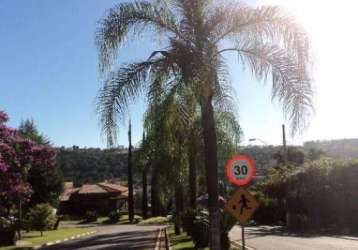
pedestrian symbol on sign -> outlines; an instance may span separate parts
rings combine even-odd
[[[244,194],[241,195],[241,200],[239,202],[240,205],[241,203],[240,214],[242,214],[244,209],[250,209],[252,208],[248,207],[247,203],[251,202],[246,198]]]
[[[244,211],[244,209],[250,209],[252,208],[248,206],[248,204],[250,201],[246,198],[244,194],[243,195],[242,193],[241,198],[238,203],[238,204],[240,208],[240,215],[242,215]],[[232,208],[234,210],[238,209],[237,208],[237,205],[233,205]]]
[[[251,217],[257,208],[258,204],[255,198],[248,192],[244,189],[240,187],[228,201],[225,206],[225,209],[237,219],[241,224],[245,224]]]

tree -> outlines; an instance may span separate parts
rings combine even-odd
[[[63,175],[61,170],[57,164],[52,168],[31,168],[28,173],[28,181],[32,187],[33,193],[29,201],[26,205],[27,207],[31,207],[37,204],[42,203],[49,203],[55,207],[58,205],[58,196],[62,193],[63,189]],[[39,145],[50,146],[51,144],[50,140],[39,132],[33,120],[27,119],[28,120],[22,121],[18,129],[19,134],[23,137],[31,140]]]
[[[128,103],[145,91],[149,91],[162,83],[170,92],[182,85],[190,86],[200,106],[203,134],[207,189],[209,197],[210,239],[210,249],[220,249],[220,236],[218,190],[218,171],[217,138],[214,115],[214,99],[225,91],[225,86],[229,86],[226,76],[226,68],[223,52],[236,52],[241,64],[250,68],[254,76],[260,80],[272,80],[272,96],[283,104],[284,111],[291,123],[292,133],[304,129],[306,118],[310,115],[312,107],[312,93],[309,69],[310,54],[308,37],[300,25],[290,16],[280,8],[268,6],[253,8],[235,1],[185,0],[156,0],[121,3],[110,10],[99,26],[96,39],[99,51],[100,71],[108,76],[100,92],[98,109],[101,115],[101,122],[109,144],[115,143],[118,119],[123,119]],[[135,36],[143,32],[153,30],[148,28],[155,28],[155,36],[162,35],[167,46],[165,50],[154,51],[147,60],[124,65],[114,72],[111,67],[117,58],[118,51],[128,35]]]
[[[134,216],[134,209],[133,190],[133,185],[132,166],[132,151],[131,132],[131,121],[129,121],[128,140],[129,140],[128,151],[128,175],[128,207],[129,221],[132,222],[133,222]]]
[[[150,140],[152,138],[151,146],[146,148],[147,154],[157,161],[159,166],[163,161],[166,167],[161,169],[161,177],[171,182],[175,200],[175,233],[179,235],[182,215],[184,211],[184,204],[188,204],[184,201],[183,192],[188,178],[190,208],[195,208],[196,202],[196,184],[197,175],[196,166],[200,156],[195,152],[202,140],[202,134],[200,126],[200,115],[195,97],[186,86],[180,88],[174,93],[167,95],[164,91],[159,88],[149,94],[148,98],[150,101],[146,114],[145,121],[145,128]],[[218,105],[215,110],[218,128],[220,132],[220,146],[224,146],[228,154],[233,153],[227,148],[230,148],[229,144],[235,143],[237,138],[237,132],[233,128],[238,129],[239,133],[241,132],[234,113],[223,110]]]
[[[284,153],[282,149],[281,149],[273,155],[273,157],[278,163],[283,165],[287,164],[290,165],[294,165],[299,166],[303,164],[305,160],[305,153],[297,147],[291,147],[293,146],[286,148],[286,153]],[[286,154],[286,157],[284,157],[284,154]]]
[[[139,159],[139,165],[141,166],[142,176],[142,217],[145,219],[149,218],[148,217],[148,199],[147,182],[148,164],[148,160],[149,156],[147,154],[147,142],[145,137],[145,133],[143,132],[142,142],[141,145]]]
[[[18,130],[19,132],[22,137],[27,138],[41,145],[48,145],[48,147],[51,143],[49,139],[45,136],[39,133],[39,132],[35,124],[33,119],[27,119],[23,121],[22,120]]]
[[[43,236],[43,231],[50,229],[53,225],[55,221],[54,215],[53,212],[53,208],[48,204],[37,204],[35,207],[31,208],[28,215],[29,219],[29,224],[30,228],[41,232],[41,236]]]
[[[324,154],[325,154],[323,150],[319,149],[310,148],[307,154],[307,158],[312,161],[317,160],[324,156]]]
[[[149,218],[148,217],[148,200],[147,183],[147,169],[146,166],[144,170],[143,168],[142,177],[142,217],[145,219]]]
[[[55,158],[56,154],[54,150],[48,147],[37,144],[29,139],[23,138],[17,130],[10,128],[5,125],[8,119],[7,115],[4,112],[0,111],[0,188],[2,191],[0,195],[1,204],[9,207],[20,200],[26,201],[31,196],[32,190],[30,185],[27,180],[27,173],[32,168],[44,168],[53,169],[55,162]]]
[[[39,145],[32,141],[26,138],[23,138],[17,130],[10,128],[5,125],[9,117],[2,111],[0,111],[0,191],[0,215],[8,217],[12,208],[17,207],[19,221],[18,226],[19,235],[21,239],[21,233],[22,204],[28,202],[33,190],[28,180],[28,173],[32,168],[37,169],[53,169],[55,165],[56,152],[51,148],[47,146]]]
[[[110,149],[90,148],[81,148],[74,146],[75,147],[66,148],[62,147],[57,149],[58,154],[57,155],[56,160],[59,167],[68,180],[73,181],[75,186],[79,186],[87,182],[91,183],[96,182],[100,182],[104,180],[110,180],[116,178],[121,178],[122,181],[127,181],[127,172],[128,150],[123,148],[118,147]],[[133,156],[136,154],[133,151]],[[136,169],[133,169],[134,173]]]

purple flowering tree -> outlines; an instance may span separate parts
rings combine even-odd
[[[0,110],[0,216],[8,216],[11,208],[17,204],[26,202],[30,198],[32,191],[31,186],[27,180],[27,175],[30,168],[54,168],[56,153],[51,147],[38,145],[30,140],[22,138],[16,130],[6,126],[6,122],[8,121],[8,117],[6,113]]]

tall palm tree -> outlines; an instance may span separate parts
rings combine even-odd
[[[140,152],[140,156],[139,156],[142,174],[142,217],[147,220],[148,214],[148,202],[147,183],[148,163],[147,148],[148,146],[146,142],[145,133],[143,132],[141,149]]]
[[[150,148],[147,147],[148,153],[151,157],[160,161],[164,159],[166,163],[166,168],[161,169],[161,173],[170,171],[172,174],[167,175],[175,185],[174,189],[175,197],[175,228],[176,233],[180,233],[180,214],[184,211],[183,202],[183,185],[188,174],[189,185],[190,207],[195,209],[196,201],[196,187],[197,183],[196,178],[196,167],[198,159],[196,151],[202,139],[202,130],[200,126],[200,114],[198,105],[194,95],[190,88],[184,85],[180,85],[172,91],[168,93],[160,86],[148,92],[149,105],[145,117],[145,127],[148,135],[156,134],[155,138],[148,136],[154,141]],[[232,109],[233,104],[230,103],[230,99],[226,99],[222,96],[219,103],[224,105],[215,105],[215,119],[217,119],[218,131],[225,135],[230,140],[223,140],[223,144],[228,145],[235,141],[230,138],[236,138],[235,133],[238,133],[235,129],[239,128],[235,115]],[[160,133],[155,132],[160,131]]]
[[[131,120],[129,121],[128,138],[128,143],[129,141],[128,150],[128,169],[127,167],[128,175],[128,211],[129,221],[132,222],[133,222],[134,218],[134,204],[133,185],[133,177],[132,170],[133,172],[132,161],[132,139]]]
[[[303,29],[293,18],[280,8],[268,6],[253,8],[234,0],[223,1],[205,0],[155,0],[120,3],[110,10],[99,26],[96,38],[99,54],[99,69],[104,74],[108,74],[99,96],[99,110],[104,131],[110,144],[115,143],[118,120],[122,119],[128,104],[141,94],[161,84],[169,91],[181,85],[188,85],[195,94],[201,109],[201,125],[203,130],[204,146],[210,226],[210,249],[220,249],[220,227],[219,223],[217,142],[213,106],[213,99],[228,86],[225,76],[226,68],[223,53],[236,52],[242,65],[250,68],[254,76],[260,80],[272,80],[272,97],[283,104],[283,110],[291,124],[293,133],[304,128],[312,109],[312,92],[309,68],[310,63],[309,40]],[[112,69],[120,47],[129,35],[134,37],[140,33],[154,31],[154,36],[160,36],[167,45],[164,49],[156,50],[145,60],[125,65],[116,70]]]

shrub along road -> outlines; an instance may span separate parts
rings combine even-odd
[[[261,226],[259,227],[249,227],[245,228],[246,238],[246,244],[253,249],[262,250],[333,250],[354,250],[358,249],[358,237],[332,236],[299,236],[290,234],[286,232],[280,227]],[[241,243],[241,229],[239,226],[235,226],[230,232],[230,239]]]
[[[160,228],[160,226],[147,226],[125,225],[109,225],[107,226],[102,226],[94,227],[98,232],[88,237],[83,238],[76,240],[70,241],[56,245],[50,246],[42,249],[51,250],[100,250],[110,250],[114,249],[118,250],[123,249],[139,249],[137,250],[151,249],[152,250],[156,248],[156,243],[158,236],[158,231]]]

